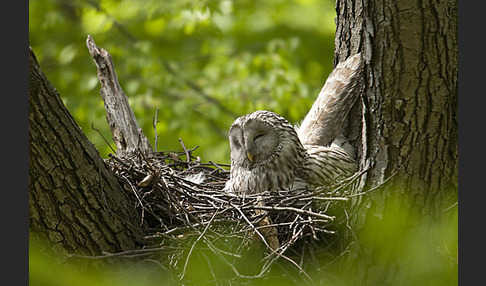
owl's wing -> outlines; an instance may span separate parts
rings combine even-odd
[[[329,186],[353,175],[358,169],[357,163],[351,155],[347,153],[345,149],[337,145],[333,144],[330,146],[304,145],[309,156],[304,165],[304,169],[306,172],[307,183],[314,186]]]
[[[342,131],[344,121],[359,94],[359,87],[362,80],[362,62],[361,55],[359,53],[338,64],[328,77],[316,100],[304,119],[297,131],[299,138],[303,144],[325,146],[330,144]]]

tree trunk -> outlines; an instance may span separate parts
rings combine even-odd
[[[377,228],[373,240],[383,242],[374,244],[352,243],[353,254],[346,259],[345,268],[363,285],[391,284],[385,282],[397,275],[416,275],[407,272],[406,256],[390,258],[407,244],[396,240],[405,233],[416,233],[420,223],[427,225],[445,217],[444,210],[457,201],[458,159],[457,146],[457,82],[458,60],[457,27],[457,1],[405,0],[336,0],[337,24],[335,43],[335,64],[357,53],[362,53],[364,62],[363,73],[364,83],[361,101],[351,110],[346,134],[357,148],[361,167],[371,166],[370,170],[362,179],[360,187],[366,190],[382,184],[381,188],[352,202],[352,230],[345,235],[353,237],[355,233],[364,233],[378,221],[381,227],[398,225],[396,230]],[[414,245],[428,249],[435,248],[443,243],[438,237]],[[419,215],[424,221],[412,220],[413,214]],[[396,213],[405,214],[404,218],[395,217]]]
[[[366,178],[366,186],[375,186],[395,174],[385,188],[411,198],[414,206],[434,213],[441,210],[446,202],[452,202],[457,200],[457,91],[458,48],[457,43],[457,1],[362,0],[336,0],[337,24],[335,43],[335,64],[358,52],[363,53],[365,83],[362,101],[351,112],[348,134],[358,147],[362,166],[368,159],[372,167]],[[372,204],[379,209],[386,205],[387,192],[378,192],[368,204]]]
[[[142,234],[139,216],[129,204],[129,199],[114,176],[106,167],[94,146],[89,142],[63,104],[58,94],[41,72],[32,50],[30,50],[29,61],[30,68],[29,89],[29,123],[30,127],[29,140],[30,155],[29,186],[30,230],[44,237],[71,253],[98,255],[104,251],[111,252],[136,248]]]
[[[351,111],[346,134],[357,148],[361,167],[371,166],[361,185],[367,188],[383,183],[388,177],[394,175],[386,188],[412,198],[414,204],[424,210],[440,210],[445,201],[457,200],[457,124],[456,120],[457,90],[457,6],[455,1],[437,3],[429,0],[413,2],[406,0],[336,0],[337,24],[335,50],[335,64],[361,52],[363,59],[363,95]],[[142,233],[139,214],[130,205],[130,200],[115,178],[105,166],[97,151],[84,135],[62,103],[58,95],[41,72],[32,51],[30,57],[29,121],[30,125],[30,187],[29,191],[30,229],[45,236],[69,252],[97,255],[104,251],[113,252],[136,248]],[[383,213],[389,192],[374,192],[372,197],[357,197],[355,213],[358,223],[370,213]]]

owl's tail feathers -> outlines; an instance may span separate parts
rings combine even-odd
[[[307,114],[297,132],[300,140],[305,145],[313,145],[328,146],[343,130],[343,126],[348,114],[359,95],[362,84],[362,71],[363,63],[360,52],[357,54],[338,64],[328,77],[316,100]]]

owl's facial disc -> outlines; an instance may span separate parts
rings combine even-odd
[[[229,132],[230,150],[232,164],[234,163],[238,165],[243,165],[246,159],[246,149],[244,145],[243,134],[243,132],[241,128],[238,124],[232,126]]]
[[[259,146],[267,134],[261,131],[257,133],[253,132],[253,130],[252,130],[245,133],[245,141],[246,153],[247,157],[250,162],[254,162],[258,158],[259,154]]]
[[[250,120],[244,125],[243,132],[244,145],[246,158],[251,166],[253,165],[257,165],[264,162],[267,158],[273,154],[278,144],[278,135],[276,131],[272,128],[266,124],[258,120]]]

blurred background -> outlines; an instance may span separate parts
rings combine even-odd
[[[260,109],[267,109],[281,114],[294,123],[302,120],[332,69],[335,25],[334,0],[269,0],[263,1],[201,0],[155,1],[121,0],[34,0],[29,2],[29,35],[30,43],[46,76],[58,90],[65,104],[85,133],[105,158],[111,150],[92,125],[111,141],[111,134],[107,125],[94,64],[89,55],[85,43],[88,34],[92,36],[99,47],[105,48],[112,55],[118,77],[141,127],[154,146],[153,118],[158,107],[158,151],[182,150],[177,138],[182,138],[187,147],[201,146],[195,153],[203,159],[229,164],[229,148],[225,134],[235,117]]]
[[[332,69],[335,26],[335,2],[330,0],[267,0],[263,1],[201,0],[156,1],[152,0],[30,0],[29,5],[29,38],[42,70],[61,96],[64,103],[90,140],[105,159],[111,150],[94,127],[111,143],[111,133],[107,124],[94,64],[89,55],[85,43],[88,34],[92,36],[99,47],[104,48],[112,55],[119,81],[125,92],[140,125],[153,145],[155,136],[152,124],[156,108],[158,112],[158,151],[182,151],[178,138],[182,138],[188,148],[199,146],[195,154],[203,159],[229,164],[229,149],[226,133],[235,117],[260,109],[271,110],[281,114],[295,124],[303,119]],[[420,210],[394,207],[392,201],[385,218],[370,217],[362,231],[355,233],[359,252],[349,249],[339,255],[324,252],[316,257],[322,262],[309,273],[322,285],[457,285],[457,207],[447,208],[442,218],[421,217]],[[29,285],[168,285],[172,273],[160,268],[156,262],[145,265],[131,264],[110,265],[98,264],[94,267],[57,256],[48,245],[31,239],[29,249]],[[189,264],[187,278],[198,285],[215,285],[206,261],[218,262],[203,250],[196,249]],[[267,278],[240,282],[255,285],[295,285],[295,280],[288,278],[300,275],[291,266],[276,266]],[[241,262],[251,266],[255,261]],[[397,197],[396,202],[407,198]]]
[[[307,283],[303,276],[294,265],[283,259],[276,261],[269,272],[262,278],[254,279],[238,279],[231,269],[216,255],[201,243],[191,254],[184,281],[178,281],[186,255],[196,237],[185,239],[183,257],[174,257],[169,245],[165,245],[168,250],[161,250],[161,260],[134,260],[123,258],[115,263],[106,263],[108,259],[79,259],[62,257],[52,251],[49,244],[31,238],[29,249],[29,285],[38,286],[99,286],[110,285],[123,286],[190,285],[260,285],[264,286],[307,285],[354,286],[371,285],[416,286],[420,285],[435,286],[458,285],[458,243],[457,232],[458,218],[457,207],[449,207],[438,219],[423,215],[420,209],[404,207],[403,202],[408,199],[396,194],[390,199],[382,217],[370,216],[361,230],[352,229],[356,239],[343,251],[335,252],[335,245],[327,245],[322,241],[318,242],[323,246],[312,253],[307,252],[302,264],[307,273],[312,277],[314,283]],[[247,255],[235,260],[235,266],[243,275],[257,275],[262,264],[263,248],[255,248],[252,255]],[[169,260],[175,265],[169,270],[166,265]],[[231,248],[226,245],[225,249],[237,249],[238,244]],[[343,232],[338,229],[338,236]]]

